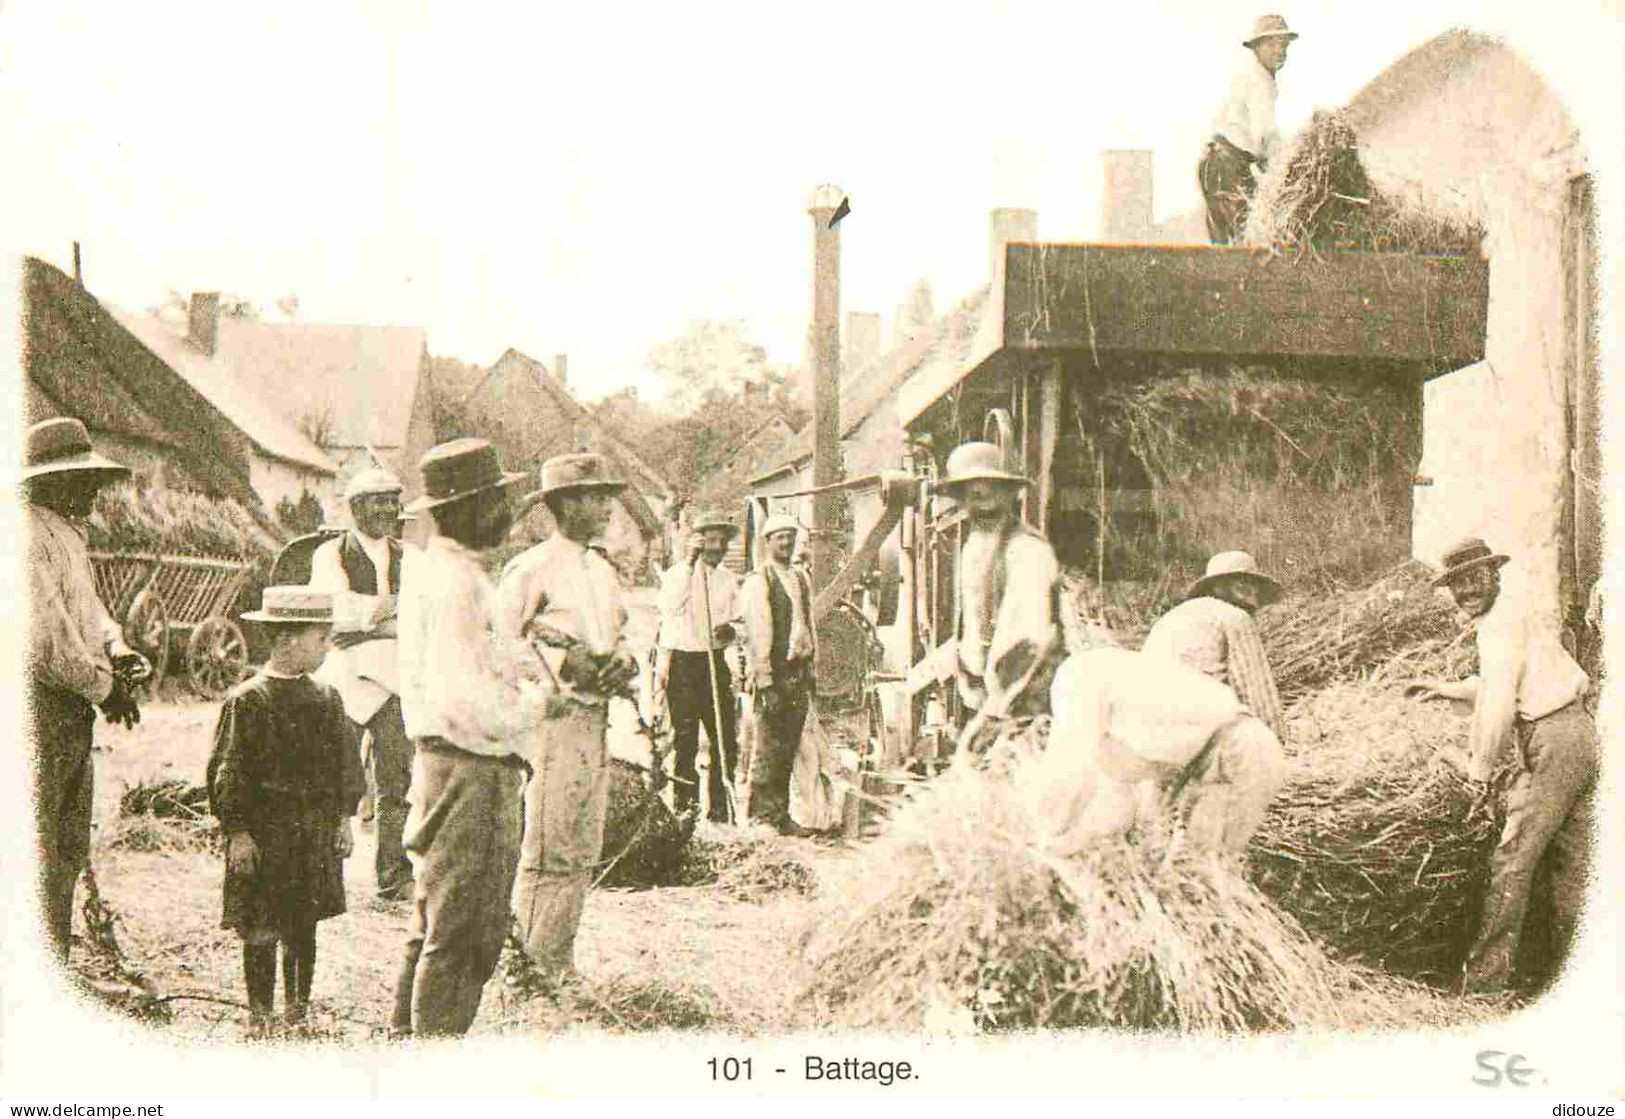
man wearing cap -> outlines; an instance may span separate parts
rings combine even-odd
[[[409,507],[431,515],[434,534],[403,568],[398,609],[398,664],[402,718],[415,747],[404,846],[415,872],[413,920],[398,979],[394,1029],[422,1034],[465,1034],[477,1013],[484,984],[495,969],[510,925],[512,891],[519,853],[527,729],[542,718],[546,694],[520,677],[518,657],[496,631],[495,588],[479,563],[479,553],[502,544],[512,520],[507,488],[526,475],[503,472],[496,450],[482,439],[458,439],[430,449],[419,462],[426,493]]]
[[[609,476],[605,461],[594,454],[570,454],[549,459],[541,466],[539,495],[553,517],[555,532],[508,563],[498,583],[496,613],[497,632],[520,652],[524,673],[545,683],[553,698],[545,721],[531,729],[526,749],[534,771],[525,791],[524,831],[514,902],[520,933],[532,962],[556,982],[574,973],[573,947],[586,896],[601,853],[609,782],[607,731],[609,698],[626,692],[639,667],[624,638],[626,615],[618,575],[607,559],[589,545],[606,527],[615,497],[626,484]]]
[[[351,511],[354,528],[320,546],[312,556],[309,586],[334,595],[333,647],[316,678],[337,688],[348,716],[357,728],[357,741],[366,736],[376,796],[376,886],[378,897],[392,901],[412,897],[412,870],[401,844],[413,753],[400,710],[396,618],[403,552],[396,535],[401,515],[401,481],[388,471],[376,468],[359,471],[345,489],[345,499]]]
[[[1245,551],[1217,553],[1208,562],[1204,576],[1193,584],[1185,600],[1157,620],[1141,648],[1146,653],[1174,658],[1232,688],[1240,701],[1264,722],[1279,738],[1285,734],[1282,704],[1253,615],[1256,610],[1279,599],[1280,585],[1258,571],[1255,559]]]
[[[664,685],[674,733],[674,804],[679,813],[692,809],[697,801],[697,756],[699,729],[703,723],[709,743],[708,814],[710,820],[725,823],[734,820],[732,797],[738,750],[733,688],[724,650],[734,640],[739,609],[737,576],[724,563],[730,539],[739,531],[728,519],[714,512],[699,515],[691,529],[686,560],[672,565],[663,575],[658,596],[660,619],[656,673]],[[719,707],[723,726],[716,726]]]
[[[816,630],[813,623],[811,582],[804,571],[790,566],[799,528],[795,519],[781,513],[768,517],[762,532],[767,552],[762,562],[744,581],[741,588],[747,676],[753,690],[756,713],[756,744],[751,772],[750,818],[767,822],[783,834],[803,834],[789,813],[789,785],[815,684]]]
[[[1280,149],[1280,137],[1276,126],[1277,74],[1286,59],[1289,43],[1298,37],[1280,15],[1259,16],[1249,37],[1242,44],[1250,52],[1238,69],[1214,120],[1213,135],[1205,147],[1198,169],[1199,181],[1206,201],[1208,233],[1213,244],[1234,243],[1243,228],[1256,179]]]
[[[1480,672],[1455,683],[1428,678],[1414,680],[1406,691],[1424,698],[1442,698],[1473,702],[1467,771],[1471,781],[1488,782],[1508,760],[1512,768],[1501,793],[1507,820],[1491,862],[1490,883],[1480,930],[1465,964],[1464,985],[1468,991],[1497,990],[1510,983],[1532,890],[1550,889],[1559,961],[1571,941],[1584,900],[1595,787],[1600,761],[1596,729],[1583,704],[1590,680],[1553,633],[1501,595],[1500,567],[1509,561],[1477,537],[1463,540],[1445,552],[1435,586],[1447,587],[1476,639]]]
[[[95,453],[84,424],[74,418],[54,418],[31,426],[25,434],[25,460],[22,475],[28,530],[29,621],[27,675],[30,724],[35,750],[34,791],[47,935],[59,959],[67,960],[75,886],[88,858],[92,811],[93,765],[91,752],[96,706],[109,721],[132,727],[141,718],[132,688],[150,675],[150,664],[124,642],[121,630],[98,597],[88,553],[85,523],[99,488],[129,475],[128,469]]]
[[[936,490],[955,499],[966,514],[968,526],[958,568],[958,673],[962,700],[986,719],[1029,716],[1047,711],[1049,678],[1062,645],[1058,623],[1058,563],[1049,542],[1018,520],[1013,502],[1029,480],[1004,468],[1002,451],[993,443],[969,442],[952,451]]]

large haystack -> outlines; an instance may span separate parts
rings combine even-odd
[[[846,888],[810,925],[807,936],[815,976],[801,1000],[839,1026],[909,1030],[963,1027],[987,1032],[1033,1028],[1097,1027],[1177,1033],[1223,1033],[1320,1027],[1417,1027],[1482,1015],[1480,1004],[1449,1004],[1406,980],[1335,962],[1285,911],[1250,885],[1228,862],[1186,855],[1168,859],[1153,845],[1110,841],[1080,857],[1062,860],[1048,854],[1021,784],[956,770],[928,786],[897,813],[883,838],[854,861]]]

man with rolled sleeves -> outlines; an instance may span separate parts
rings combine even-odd
[[[309,585],[334,595],[333,648],[315,677],[338,690],[359,744],[365,736],[375,792],[376,835],[375,879],[378,898],[404,901],[412,896],[412,869],[401,845],[414,752],[400,711],[396,614],[404,549],[396,536],[401,515],[401,481],[387,470],[373,468],[359,471],[346,487],[345,496],[355,527],[320,546],[312,556]]]
[[[674,735],[674,802],[679,814],[697,805],[697,760],[699,729],[703,725],[710,744],[708,787],[708,818],[714,822],[733,822],[732,790],[738,751],[734,693],[725,651],[736,635],[739,579],[724,563],[729,542],[739,529],[728,519],[714,512],[698,516],[692,528],[686,559],[671,566],[664,574],[658,596],[660,620],[656,671],[664,682]],[[719,706],[722,726],[716,726]]]
[[[398,615],[400,700],[405,726],[416,747],[403,845],[415,871],[413,919],[398,978],[394,1030],[425,1035],[465,1034],[477,1013],[485,983],[494,971],[511,924],[511,899],[519,852],[527,734],[545,710],[546,693],[521,678],[518,655],[496,630],[495,588],[481,566],[479,553],[501,545],[513,518],[506,489],[526,475],[503,472],[496,450],[482,439],[459,439],[434,447],[419,460],[426,493],[409,507],[433,518],[433,534],[403,567]]]
[[[1561,645],[1554,627],[1545,628],[1501,594],[1500,568],[1510,560],[1473,536],[1446,550],[1435,586],[1447,587],[1477,640],[1479,674],[1462,681],[1414,680],[1406,691],[1422,698],[1442,698],[1473,702],[1467,768],[1469,780],[1485,783],[1502,772],[1503,762],[1511,761],[1510,774],[1500,792],[1507,820],[1491,861],[1490,883],[1480,928],[1465,965],[1463,985],[1467,991],[1493,991],[1509,986],[1533,890],[1549,890],[1553,902],[1557,959],[1562,959],[1573,936],[1585,898],[1595,789],[1600,763],[1597,731],[1584,703],[1590,679]]]
[[[574,975],[573,948],[588,889],[601,854],[609,783],[607,731],[609,698],[626,693],[639,667],[624,638],[626,616],[619,579],[613,565],[591,545],[607,524],[613,502],[626,483],[610,477],[602,457],[583,453],[550,458],[541,467],[539,492],[556,526],[551,536],[508,562],[498,583],[496,615],[498,634],[521,652],[525,674],[545,682],[552,696],[545,721],[532,728],[525,751],[534,771],[525,791],[524,830],[514,902],[521,937],[532,962],[555,984]]]
[[[1213,244],[1229,244],[1240,238],[1258,179],[1282,146],[1276,122],[1277,74],[1286,61],[1289,43],[1299,37],[1289,29],[1284,18],[1273,14],[1259,17],[1249,37],[1241,43],[1251,55],[1242,62],[1215,117],[1212,134],[1199,163],[1198,178],[1206,203],[1209,238]]]
[[[817,637],[813,619],[811,582],[805,572],[790,565],[799,529],[796,519],[779,513],[767,519],[762,532],[767,551],[762,563],[745,580],[740,590],[745,633],[746,669],[756,711],[756,745],[751,772],[750,817],[770,824],[782,834],[804,835],[789,813],[790,782],[816,680]]]
[[[130,474],[129,469],[94,452],[85,424],[73,418],[53,418],[34,425],[25,432],[22,483],[28,527],[29,624],[26,669],[30,727],[35,746],[34,795],[46,932],[54,953],[65,962],[69,949],[76,880],[88,862],[93,798],[92,740],[97,707],[109,721],[132,727],[141,718],[132,688],[150,675],[150,664],[125,644],[120,627],[98,597],[88,553],[85,522],[99,489]]]

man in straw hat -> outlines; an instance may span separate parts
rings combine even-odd
[[[805,572],[790,565],[800,527],[794,517],[774,513],[761,529],[766,551],[763,561],[745,580],[741,588],[747,672],[756,708],[756,744],[751,771],[750,818],[764,821],[784,834],[804,834],[790,815],[790,782],[816,681],[817,634],[813,621],[811,582]]]
[[[936,491],[954,499],[966,513],[968,525],[959,564],[958,674],[961,697],[977,714],[968,730],[996,724],[1003,717],[1019,718],[1047,712],[1049,679],[1062,646],[1058,624],[1058,564],[1052,548],[1043,537],[1019,521],[1013,504],[1029,480],[1006,469],[1001,448],[987,442],[968,442],[951,452]],[[969,743],[977,735],[965,734],[961,739]]]
[[[1184,601],[1159,618],[1141,646],[1144,652],[1173,658],[1232,688],[1242,703],[1267,724],[1278,737],[1285,737],[1282,703],[1252,614],[1280,597],[1280,585],[1258,571],[1256,560],[1246,551],[1227,551],[1212,556],[1201,579],[1192,585]]]
[[[708,818],[716,823],[734,821],[733,784],[738,752],[735,703],[730,670],[723,652],[735,640],[739,608],[737,576],[724,563],[730,541],[739,531],[731,521],[717,513],[701,513],[691,527],[686,558],[667,569],[662,578],[658,599],[660,618],[656,672],[658,689],[663,683],[674,734],[674,804],[679,814],[697,807],[697,758],[699,730],[703,724],[709,743]]]
[[[337,689],[360,740],[365,736],[376,795],[375,810],[377,846],[374,864],[377,895],[386,901],[412,898],[412,871],[401,844],[413,755],[400,707],[396,616],[403,552],[397,533],[402,516],[400,479],[386,469],[370,468],[359,471],[346,486],[344,497],[352,515],[353,528],[321,545],[312,556],[309,585],[334,595],[333,648],[317,676]]]
[[[602,847],[608,790],[607,714],[609,697],[624,694],[639,668],[623,637],[626,615],[616,569],[590,544],[606,527],[614,499],[626,483],[610,477],[602,457],[583,453],[551,457],[541,466],[539,494],[554,520],[555,532],[508,563],[499,581],[496,612],[498,632],[521,650],[530,674],[546,681],[553,695],[545,722],[531,729],[527,751],[534,770],[525,792],[525,823],[515,899],[520,934],[534,963],[557,981],[574,972],[573,947],[585,899]]]
[[[34,792],[47,935],[56,954],[65,961],[70,943],[74,889],[88,858],[93,796],[92,738],[97,706],[110,722],[132,727],[141,718],[133,688],[150,675],[150,664],[125,643],[121,629],[98,598],[87,547],[85,523],[99,488],[129,475],[129,469],[94,452],[85,424],[73,418],[54,418],[31,426],[25,434],[22,485],[28,525],[29,619],[27,673],[30,725],[35,747]]]
[[[485,440],[468,438],[435,446],[419,460],[426,493],[408,508],[431,516],[434,534],[404,565],[398,609],[400,699],[405,726],[416,747],[403,845],[415,869],[414,917],[397,985],[394,1029],[422,1034],[463,1034],[477,1013],[483,986],[495,968],[510,925],[511,898],[519,851],[526,729],[541,718],[544,695],[520,679],[515,655],[496,633],[495,589],[479,563],[479,553],[502,544],[512,519],[507,488],[526,475],[503,472],[497,452]]]
[[[1241,43],[1250,53],[1237,71],[1214,120],[1213,134],[1205,148],[1198,167],[1199,180],[1206,202],[1209,237],[1214,244],[1229,244],[1237,239],[1244,225],[1256,178],[1278,152],[1281,140],[1276,126],[1277,74],[1287,57],[1289,43],[1299,36],[1288,28],[1285,18],[1274,14],[1258,17],[1248,38]]]
[[[1447,587],[1476,638],[1479,674],[1462,681],[1416,680],[1406,689],[1413,695],[1473,702],[1467,769],[1470,780],[1488,782],[1510,761],[1510,774],[1500,792],[1506,812],[1506,824],[1491,860],[1490,883],[1480,930],[1466,962],[1463,986],[1471,992],[1505,988],[1511,980],[1532,890],[1549,890],[1554,909],[1556,961],[1567,951],[1584,900],[1595,787],[1600,760],[1597,732],[1583,702],[1590,679],[1561,645],[1553,629],[1540,626],[1514,603],[1501,597],[1500,569],[1509,559],[1473,536],[1446,550],[1435,586]]]

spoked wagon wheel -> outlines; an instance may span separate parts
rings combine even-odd
[[[194,629],[188,642],[186,653],[186,669],[194,689],[205,698],[218,699],[246,676],[248,667],[248,650],[245,637],[237,625],[226,618],[217,616],[206,619]]]
[[[150,589],[140,592],[131,605],[122,628],[126,643],[146,657],[151,665],[151,675],[146,685],[149,695],[156,695],[167,671],[169,618],[165,604],[156,591]]]

